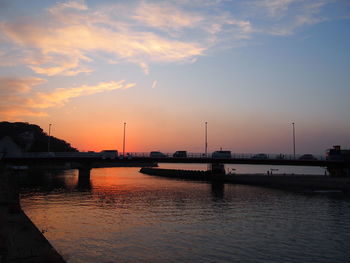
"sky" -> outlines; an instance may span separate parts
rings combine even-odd
[[[293,153],[293,134],[292,123],[295,123],[296,154],[310,153],[321,154],[336,144],[350,149],[350,0],[219,0],[127,1],[98,0],[55,1],[33,0],[0,0],[0,120],[13,122],[22,121],[39,125],[47,133],[51,123],[51,135],[65,140],[81,151],[112,149],[122,150],[125,123],[126,152],[173,151],[205,152],[205,121],[207,125],[208,152],[223,149],[238,153]]]

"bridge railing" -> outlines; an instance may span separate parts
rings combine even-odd
[[[103,158],[103,155],[99,152],[31,152],[29,153],[3,154],[2,158],[51,158],[55,157],[60,158]],[[295,156],[291,154],[267,154],[259,153],[261,154],[245,153],[231,153],[231,159],[258,159],[262,160],[266,159],[283,160],[298,160],[303,158],[301,154]],[[120,152],[118,158],[132,158],[137,157],[146,158],[150,157],[150,152],[127,152],[124,157]],[[206,154],[204,153],[187,153],[187,158],[214,158],[211,153]],[[313,155],[314,160],[326,160],[325,156],[319,155]],[[173,157],[173,153],[164,153],[165,157],[172,158],[176,158],[178,157]],[[307,158],[303,160],[308,160]]]
[[[304,154],[299,154],[294,156],[293,154],[268,154],[258,153],[260,154],[252,153],[231,153],[231,158],[234,159],[262,159],[292,160],[296,160],[300,159],[303,155]],[[187,153],[187,158],[213,158],[211,153]],[[128,152],[125,157],[150,157],[150,153],[148,152]],[[319,155],[313,155],[313,157],[317,160],[325,160],[325,156]],[[178,157],[173,157],[173,153],[162,153],[166,156],[164,157],[173,158],[171,157],[176,158]]]

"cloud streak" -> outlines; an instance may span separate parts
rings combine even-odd
[[[40,92],[35,90],[35,87],[46,82],[45,80],[38,78],[0,78],[0,92],[2,99],[0,103],[0,118],[7,120],[11,120],[26,116],[32,116],[41,117],[47,115],[45,109],[53,107],[62,107],[72,99],[83,96],[87,96],[103,92],[125,89],[135,86],[135,83],[131,83],[125,84],[125,81],[123,80],[117,82],[113,81],[106,82],[102,82],[96,85],[84,85],[68,88],[58,88],[51,92]]]
[[[256,32],[265,34],[269,34],[283,36],[293,35],[299,28],[316,24],[332,18],[325,16],[322,12],[322,10],[337,3],[331,0],[264,0],[258,1],[254,1],[252,7],[252,13],[258,18],[257,21],[259,25],[256,26]]]
[[[59,75],[73,76],[82,73],[89,73],[94,70],[91,64],[100,51],[109,54],[110,59],[120,62],[130,62],[138,65],[148,74],[150,63],[190,63],[200,56],[205,55],[208,50],[225,38],[236,39],[247,39],[253,31],[250,21],[238,18],[227,12],[220,10],[211,13],[207,10],[199,9],[201,1],[189,4],[187,1],[159,2],[140,1],[133,4],[127,3],[105,7],[91,9],[82,1],[69,1],[55,5],[39,16],[17,17],[0,22],[0,31],[4,37],[2,41],[15,46],[24,57],[23,61],[36,73],[50,76]],[[0,46],[0,56],[6,56],[5,52],[6,48]]]
[[[182,9],[171,4],[165,2],[159,3],[150,3],[142,2],[136,9],[133,16],[134,19],[150,27],[157,28],[164,31],[179,31],[183,29],[189,28],[193,28],[198,27],[205,18],[198,14],[189,12]]]
[[[147,68],[150,62],[183,62],[190,61],[194,57],[202,55],[205,49],[201,44],[195,42],[173,39],[149,30],[136,30],[132,25],[111,18],[112,14],[106,16],[89,10],[82,2],[69,2],[64,4],[60,4],[50,9],[46,16],[45,24],[37,17],[24,18],[0,24],[0,29],[9,42],[16,44],[18,48],[27,50],[26,60],[29,67],[37,73],[51,76],[60,74],[69,76],[84,72],[87,73],[93,71],[87,65],[98,52],[105,52],[115,57],[115,60],[132,62]],[[163,26],[161,21],[149,21],[150,25],[154,27],[158,25]],[[181,19],[186,20],[185,14],[178,19],[179,13],[173,17],[179,24]],[[187,25],[194,19],[186,21]],[[141,18],[137,17],[135,21]]]
[[[158,84],[157,80],[154,80],[152,84],[152,89],[156,88]]]
[[[30,107],[35,108],[39,108],[43,109],[51,107],[59,106],[63,106],[65,104],[71,99],[78,97],[92,95],[98,93],[115,90],[122,89],[127,89],[135,86],[135,83],[125,84],[124,85],[124,81],[115,82],[114,80],[109,82],[103,82],[93,86],[83,85],[78,87],[68,88],[60,88],[48,93],[37,93],[34,99],[31,99],[29,103]]]

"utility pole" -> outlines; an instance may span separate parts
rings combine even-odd
[[[124,131],[123,135],[124,133],[123,138],[123,159],[125,156],[125,136],[126,126],[126,122],[124,122]]]
[[[296,158],[295,143],[295,124],[293,121],[292,125],[293,129],[293,152],[294,160]]]
[[[207,140],[207,122],[205,122],[205,157],[207,157],[207,149],[208,145]]]

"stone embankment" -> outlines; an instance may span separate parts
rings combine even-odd
[[[20,206],[19,194],[16,185],[13,174],[7,170],[0,168],[0,263],[42,263],[46,262],[59,263],[64,263],[65,261],[62,257],[52,246],[49,242],[26,215],[22,210]]]
[[[276,175],[256,174],[214,174],[209,171],[201,171],[185,170],[171,169],[149,168],[143,168],[139,171],[146,174],[159,176],[178,179],[206,181],[212,181],[226,183],[242,184],[260,186],[283,189],[299,191],[341,191],[350,193],[350,177],[333,177],[322,175],[290,175],[280,174]]]

